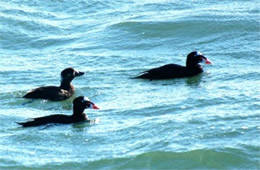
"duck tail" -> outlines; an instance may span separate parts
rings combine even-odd
[[[18,124],[22,126],[23,127],[28,127],[37,126],[38,124],[34,122],[36,121],[29,121],[27,122],[15,122]]]

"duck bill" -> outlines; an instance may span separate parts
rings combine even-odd
[[[76,71],[76,77],[84,75],[86,73],[82,72],[78,71],[77,73]]]
[[[93,107],[92,105],[93,109],[101,109],[99,107],[94,104],[93,103]]]
[[[203,56],[201,56],[202,62],[204,62],[206,64],[212,64],[212,62],[207,58]]]
[[[205,64],[212,64],[212,62],[210,60],[206,58],[205,60]]]

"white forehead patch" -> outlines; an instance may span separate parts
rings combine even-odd
[[[196,54],[196,56],[203,55],[201,52],[197,51]]]
[[[91,100],[87,97],[84,97],[82,101],[83,102],[89,101]]]

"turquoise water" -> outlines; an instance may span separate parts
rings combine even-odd
[[[0,159],[0,169],[112,169],[260,169],[260,87],[259,57],[260,43],[259,2],[255,0],[246,2],[241,0],[236,1],[226,0],[217,2],[210,0],[206,2],[201,0],[185,1],[148,0],[106,1],[85,0],[71,1],[56,0],[36,1],[0,0]],[[170,63],[184,64],[187,54],[194,50],[199,50],[215,64],[204,66],[204,74],[190,78],[160,81],[151,81],[128,79],[147,69]],[[96,124],[83,123],[70,125],[53,125],[31,128],[22,128],[15,123],[29,118],[54,114],[71,114],[73,98],[80,95],[87,96],[101,108],[101,110],[85,110],[90,118],[98,120]],[[44,85],[58,85],[60,81],[60,71],[69,66],[87,73],[73,81],[77,93],[70,99],[60,102],[38,100],[31,102],[20,97],[32,88]]]

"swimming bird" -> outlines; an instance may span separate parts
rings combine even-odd
[[[75,90],[74,86],[71,83],[72,80],[76,77],[84,75],[84,72],[77,71],[73,68],[65,68],[61,73],[61,83],[59,87],[55,86],[49,86],[39,87],[28,92],[23,96],[23,98],[38,99],[45,99],[55,101],[60,101],[65,100],[69,98],[74,94]]]
[[[199,63],[204,62],[207,64],[212,64],[210,60],[205,57],[201,52],[197,51],[193,51],[187,55],[186,64],[186,66],[183,66],[175,64],[168,64],[160,67],[154,68],[143,72],[138,76],[133,78],[143,79],[156,80],[166,79],[179,78],[190,77],[199,74],[203,72],[203,68],[202,67]]]
[[[58,124],[69,124],[76,123],[80,122],[87,121],[89,122],[90,120],[84,112],[84,109],[89,108],[95,109],[99,109],[97,106],[86,97],[82,96],[79,96],[73,100],[73,114],[71,115],[56,114],[42,117],[34,118],[26,122],[15,122],[18,124],[23,126],[24,127],[29,127],[45,125],[53,123]]]

